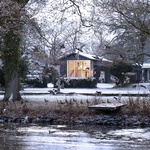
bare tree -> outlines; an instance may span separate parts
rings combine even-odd
[[[99,25],[104,28],[109,29],[110,33],[113,33],[115,37],[114,38],[112,43],[107,45],[106,46],[106,50],[107,48],[106,54],[111,54],[116,55],[116,57],[120,59],[120,58],[125,60],[123,61],[130,61],[140,63],[142,63],[143,59],[143,55],[147,54],[144,50],[144,48],[150,35],[150,16],[149,18],[150,10],[150,4],[149,0],[133,0],[122,1],[116,0],[93,0],[94,3],[97,8],[97,17],[95,17],[95,22],[94,20],[95,25]]]
[[[50,53],[50,59],[52,64],[56,64],[54,63],[57,62],[57,58],[68,52],[73,51],[77,48],[83,48],[85,44],[84,43],[82,39],[84,39],[83,37],[83,33],[82,31],[84,26],[82,26],[80,15],[81,11],[79,14],[80,7],[76,7],[78,6],[80,1],[76,2],[62,1],[49,1],[46,8],[40,12],[38,16],[39,18],[38,22],[39,22],[41,30],[42,30],[42,35],[44,35],[44,38],[45,50],[48,50]],[[48,17],[43,15],[45,14],[44,13],[48,14]]]

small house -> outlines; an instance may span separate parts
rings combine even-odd
[[[108,66],[113,62],[109,60],[104,58],[93,55],[88,54],[81,52],[74,52],[60,58],[60,75],[69,78],[85,78],[94,77],[99,80],[97,81],[104,82],[110,82],[110,75],[108,67]]]
[[[148,59],[143,63],[142,68],[142,81],[147,82],[149,82],[150,80],[150,59]]]

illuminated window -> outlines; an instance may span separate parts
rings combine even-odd
[[[93,75],[93,63],[89,60],[68,60],[67,67],[67,77],[92,77]]]

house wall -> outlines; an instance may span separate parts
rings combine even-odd
[[[77,57],[76,59],[75,55],[72,54],[72,55],[67,56],[69,57],[63,58],[63,60],[61,60],[60,67],[60,72],[61,76],[63,76],[67,77],[67,61],[70,60],[77,60]],[[79,56],[79,60],[90,60],[84,57],[80,56]]]
[[[139,66],[134,66],[133,68],[133,72],[136,73],[136,83],[140,83],[138,82],[142,81],[142,68]]]
[[[111,76],[109,72],[108,68],[104,67],[106,66],[101,66],[99,62],[94,60],[90,60],[93,61],[94,65],[93,68],[94,66],[93,70],[94,68],[94,77],[99,80],[100,75],[100,71],[104,71],[105,73],[105,81],[103,82],[109,83],[107,82],[111,82],[110,77]],[[70,60],[76,60],[78,59],[74,56],[76,55],[71,54],[73,55],[69,55],[69,56],[62,59],[60,65],[60,72],[61,76],[63,76],[67,77],[67,61]],[[89,60],[88,58],[81,56],[79,56],[79,60]]]
[[[104,81],[105,83],[109,83],[112,82],[110,78],[111,75],[108,68],[104,66],[102,66],[94,65],[95,70],[94,68],[95,73],[94,77],[100,82],[100,78],[101,78],[100,72],[103,71],[105,72]]]
[[[148,69],[143,69],[143,78],[144,82],[145,82],[149,81],[148,76]]]
[[[150,82],[150,58],[149,57],[145,57],[145,60],[142,66],[142,81],[146,82]]]

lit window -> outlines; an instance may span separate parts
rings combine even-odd
[[[93,76],[93,63],[89,60],[68,60],[67,67],[67,77],[89,77]]]

